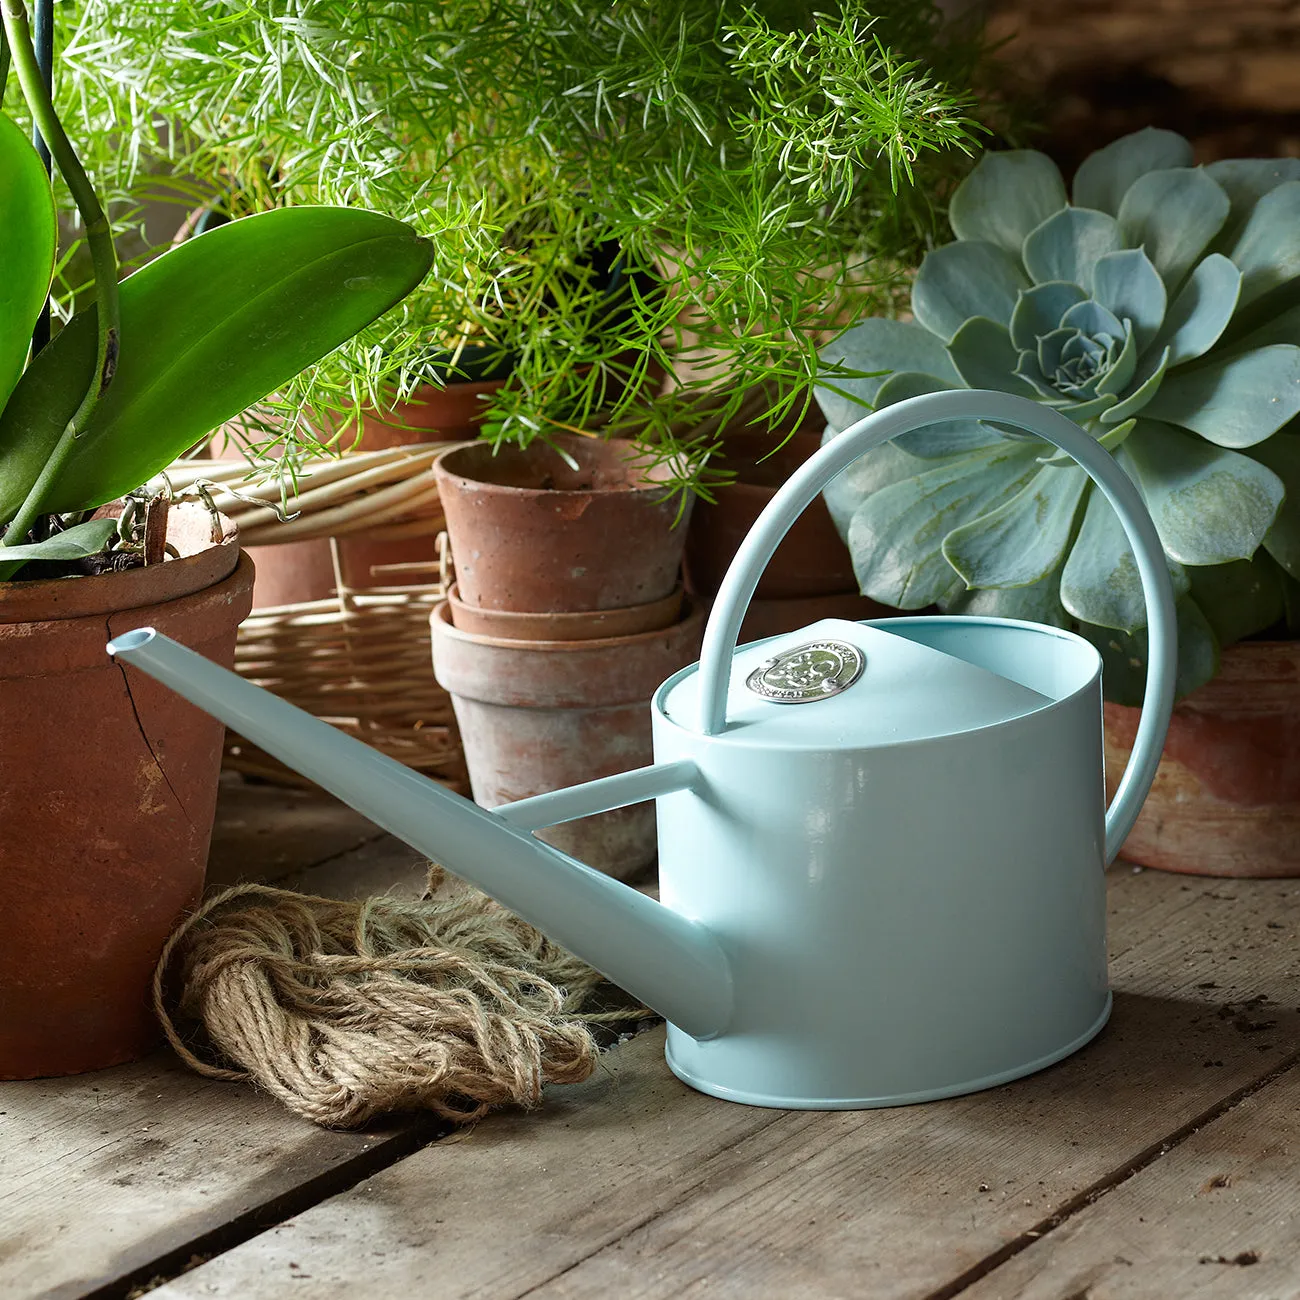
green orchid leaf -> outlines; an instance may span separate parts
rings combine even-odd
[[[821,350],[819,357],[819,371],[823,376],[816,389],[816,398],[827,420],[840,431],[869,414],[875,404],[877,392],[889,374],[898,371],[928,372],[956,385],[960,380],[941,339],[919,324],[870,317],[849,329]],[[872,377],[850,378],[824,373],[837,365]]]
[[[1292,158],[1222,159],[1207,165],[1205,170],[1227,194],[1231,205],[1229,215],[1219,238],[1219,244],[1229,246],[1236,240],[1259,199],[1286,182],[1300,180],[1300,159]]]
[[[1019,355],[1005,326],[983,316],[975,316],[966,321],[953,337],[949,345],[949,354],[963,381],[972,389],[991,389],[1031,398],[1035,397],[1035,390],[1015,373],[1019,360]]]
[[[1167,371],[1170,352],[1166,346],[1159,354],[1149,351],[1131,383],[1130,390],[1119,403],[1103,414],[1100,418],[1105,425],[1130,420],[1149,403],[1159,389]]]
[[[1152,172],[1135,181],[1124,196],[1117,216],[1123,243],[1142,247],[1170,290],[1178,287],[1223,225],[1229,213],[1228,195],[1200,168],[1178,168]]]
[[[1153,171],[1192,166],[1193,148],[1185,138],[1173,132],[1155,128],[1147,128],[1126,136],[1089,155],[1079,167],[1074,178],[1072,192],[1074,205],[1098,210],[1114,215],[1118,213],[1125,194],[1138,179]]]
[[[1068,629],[1073,621],[1059,600],[1059,571],[1054,571],[1038,581],[1023,587],[977,589],[959,591],[943,603],[944,612],[948,614],[1015,619]]]
[[[57,229],[53,193],[42,162],[24,132],[7,117],[0,113],[0,336],[0,411],[4,406],[23,371],[34,326],[44,304],[51,280],[57,244]]]
[[[1074,466],[1059,468],[1042,467],[1018,494],[990,512],[952,530],[943,541],[943,555],[970,588],[1024,587],[1036,583],[1058,568],[1071,537],[1080,501],[1089,481],[1084,469]]]
[[[993,445],[1001,440],[999,435],[973,418],[946,421],[904,434],[893,440],[895,444],[912,456],[930,459],[968,453],[976,448]],[[961,388],[960,383],[949,383],[934,376],[910,372],[900,372],[890,377],[881,387],[877,395],[877,410],[919,395]]]
[[[1191,596],[1204,614],[1221,646],[1227,646],[1280,622],[1285,617],[1285,598],[1281,571],[1266,553],[1253,559],[1189,569]]]
[[[1072,547],[1062,573],[1061,599],[1068,611],[1081,621],[1131,632],[1146,625],[1147,613],[1136,560],[1118,517],[1101,492],[1091,492],[1077,539]],[[1178,562],[1168,561],[1176,595],[1184,595],[1188,589],[1187,573]],[[1133,476],[1125,451],[1121,448],[1115,459]]]
[[[1087,294],[1080,286],[1063,281],[1049,281],[1024,291],[1018,299],[1010,321],[1010,334],[1015,347],[1022,352],[1037,352],[1037,339],[1055,330],[1060,326],[1062,317],[1070,308],[1087,300]]]
[[[912,292],[912,309],[917,322],[947,342],[971,316],[984,315],[1003,324],[1008,324],[1020,293],[1029,287],[1029,281],[1016,258],[999,246],[981,241],[961,241],[942,246],[927,253],[915,277]]]
[[[1227,254],[1243,274],[1238,309],[1300,276],[1300,179],[1280,185],[1260,199]]]
[[[27,562],[33,560],[74,560],[96,555],[103,551],[118,530],[117,519],[94,519],[73,527],[39,542],[0,547],[0,560],[7,564],[11,561]]]
[[[1018,257],[1026,235],[1048,217],[1067,205],[1065,186],[1058,168],[1045,154],[1030,149],[987,153],[952,195],[949,208],[950,225],[959,239],[985,241],[999,246]]]
[[[1175,298],[1155,341],[1155,347],[1168,346],[1170,368],[1203,355],[1218,341],[1235,311],[1241,284],[1241,273],[1229,259],[1219,254],[1211,254],[1199,263]]]
[[[1116,396],[1126,388],[1134,377],[1138,356],[1138,348],[1131,322],[1125,321],[1123,334],[1124,344],[1119,355],[1112,363],[1109,370],[1097,381],[1096,390],[1098,394]]]
[[[347,208],[307,207],[275,210],[229,223],[174,248],[122,282],[120,360],[117,374],[43,507],[61,513],[94,507],[141,485],[212,430],[272,391],[385,312],[423,278],[432,260],[432,247],[403,224],[375,213]],[[78,314],[28,368],[0,419],[0,519],[11,518],[44,465],[87,386],[95,365],[94,309]]]
[[[1095,264],[1104,256],[1123,248],[1118,225],[1112,216],[1091,209],[1074,207],[1061,210],[1036,227],[1026,238],[1022,250],[1023,264],[1036,285],[1060,280],[1082,285],[1091,284]]]
[[[1139,353],[1144,351],[1156,336],[1165,317],[1167,302],[1165,285],[1159,273],[1141,248],[1133,248],[1107,254],[1099,259],[1093,269],[1092,289],[1094,299],[1121,320],[1127,319],[1132,322]]]
[[[839,534],[846,542],[851,518],[863,501],[882,488],[914,476],[930,467],[925,462],[908,455],[891,443],[885,443],[865,453],[834,478],[823,491],[823,497]],[[823,447],[841,432],[828,425],[822,437]]]
[[[879,490],[862,502],[849,524],[848,543],[862,593],[899,608],[917,609],[948,598],[963,585],[943,555],[942,546],[947,534],[971,518],[987,512],[1014,494],[1034,472],[1032,444],[1004,444],[945,462],[931,470]]]
[[[1252,448],[1249,454],[1280,479],[1285,489],[1285,496],[1271,527],[1263,540],[1263,545],[1272,557],[1293,577],[1300,578],[1300,435],[1281,432]]]
[[[1216,360],[1167,375],[1154,397],[1144,407],[1144,415],[1194,430],[1213,443],[1229,448],[1244,448],[1262,442],[1300,412],[1300,346],[1276,345]]]
[[[1141,419],[1126,444],[1138,482],[1167,554],[1184,565],[1218,565],[1253,556],[1274,522],[1286,491],[1282,478],[1249,456],[1216,446],[1172,426],[1150,419]]]
[[[1103,691],[1106,699],[1133,707],[1142,705],[1149,653],[1147,629],[1143,627],[1131,634],[1105,627],[1083,624],[1078,630],[1097,647],[1103,663]],[[1177,697],[1182,698],[1212,679],[1218,671],[1220,657],[1219,644],[1208,621],[1194,599],[1185,597],[1176,604],[1178,657],[1175,691]]]

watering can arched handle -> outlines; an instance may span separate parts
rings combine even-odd
[[[971,418],[1014,425],[1055,445],[1081,464],[1114,508],[1134,550],[1148,612],[1149,642],[1148,672],[1141,718],[1128,766],[1106,817],[1106,861],[1112,862],[1135,822],[1159,764],[1173,702],[1177,662],[1176,617],[1172,587],[1158,534],[1136,487],[1108,451],[1078,425],[1054,409],[1018,396],[983,390],[959,390],[924,395],[894,404],[857,422],[820,449],[791,476],[760,515],[732,561],[716,598],[705,632],[700,663],[700,732],[713,736],[723,731],[730,670],[742,620],[762,573],[789,528],[830,481],[870,448],[896,437],[947,420]]]

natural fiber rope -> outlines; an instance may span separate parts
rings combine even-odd
[[[582,1012],[603,977],[485,896],[432,866],[426,896],[413,902],[383,895],[346,903],[249,883],[233,887],[209,899],[172,934],[154,973],[154,1005],[171,1046],[191,1068],[211,1078],[255,1082],[303,1117],[329,1127],[357,1127],[383,1113],[421,1109],[455,1121],[473,1120],[495,1105],[536,1105],[544,1083],[576,1083],[590,1076],[599,1054],[590,1023],[639,1020],[651,1014],[641,1008],[609,1012]],[[178,1018],[194,1027],[183,1037]]]

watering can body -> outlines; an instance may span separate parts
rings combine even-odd
[[[1056,411],[1001,394],[964,391],[926,395],[871,415],[824,446],[777,494],[736,556],[711,613],[700,662],[666,681],[653,700],[654,766],[486,812],[147,629],[116,639],[109,651],[161,680],[501,901],[666,1016],[669,1066],[692,1087],[731,1100],[778,1107],[855,1108],[922,1101],[981,1089],[1037,1070],[1081,1047],[1107,1018],[1104,868],[1124,841],[1155,773],[1172,703],[1176,653],[1173,597],[1159,539],[1132,482],[1092,437]],[[737,650],[738,627],[763,568],[793,520],[823,487],[871,445],[928,424],[969,416],[1010,424],[1053,442],[1083,464],[1117,511],[1132,544],[1148,604],[1150,672],[1137,742],[1112,808],[1104,807],[1100,656],[1086,640],[1060,629],[1001,619],[902,617],[857,625],[833,620]],[[650,798],[657,799],[661,900],[659,904],[535,840],[531,830]]]

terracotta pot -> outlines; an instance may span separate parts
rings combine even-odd
[[[670,476],[664,467],[645,467],[631,442],[564,435],[556,440],[578,465],[575,470],[551,447],[537,441],[525,449],[503,446],[496,455],[486,442],[458,448],[441,455],[434,467],[452,546],[461,600],[480,609],[528,612],[569,612],[611,609],[644,604],[668,597],[676,587],[690,510],[678,521],[678,500],[667,497],[662,483]]]
[[[578,641],[628,636],[669,627],[680,619],[684,592],[680,585],[667,597],[644,604],[609,610],[582,611],[571,613],[542,613],[486,610],[465,603],[460,599],[458,585],[453,583],[446,594],[452,621],[457,629],[474,634],[508,640],[549,640]]]
[[[1176,705],[1160,768],[1142,812],[1122,851],[1126,859],[1144,866],[1200,875],[1262,878],[1300,876],[1300,642],[1244,642],[1225,650],[1219,675]],[[1139,710],[1109,703],[1105,705],[1107,786],[1113,794],[1131,751]]]
[[[789,475],[820,448],[820,437],[813,432],[796,432],[784,446],[772,452],[777,435],[729,435],[721,467],[736,470],[740,476],[736,482],[715,490],[716,503],[698,501],[692,518],[685,553],[688,590],[697,595],[714,596],[735,553],[760,514]],[[759,583],[756,596],[760,601],[859,592],[850,556],[820,495],[800,516],[778,548]]]
[[[662,680],[698,658],[703,628],[703,612],[694,608],[673,627],[634,636],[582,641],[513,641],[473,635],[452,626],[449,604],[443,602],[431,616],[434,667],[439,683],[450,693],[462,737],[474,797],[481,806],[490,807],[646,765],[653,761],[649,701]],[[539,831],[541,838],[593,867],[622,879],[644,871],[655,859],[655,808],[648,802]]]
[[[254,565],[240,553],[233,531],[223,544],[187,548],[182,538],[185,507],[173,508],[168,535],[183,557],[129,573],[41,582],[0,584],[0,826],[0,913],[5,927],[0,952],[0,1079],[72,1074],[136,1058],[157,1040],[149,993],[153,968],[169,932],[201,894],[214,812],[224,727],[161,685],[114,663],[104,652],[108,638],[150,624],[219,663],[233,664],[236,627],[251,605]]]
[[[473,439],[482,420],[487,398],[506,382],[505,379],[453,383],[442,389],[427,384],[418,388],[408,402],[400,403],[384,413],[370,412],[363,414],[358,452],[439,441],[455,442]],[[328,539],[247,548],[258,568],[253,607],[258,609],[330,598],[336,591],[335,573]],[[432,581],[437,554],[433,536],[399,541],[372,541],[359,536],[338,538],[339,565],[344,584],[354,590]],[[225,461],[242,459],[242,453],[234,443],[216,436],[210,445],[213,457]],[[428,564],[425,570],[374,572],[387,565]],[[351,441],[354,429],[343,432],[344,441]]]

